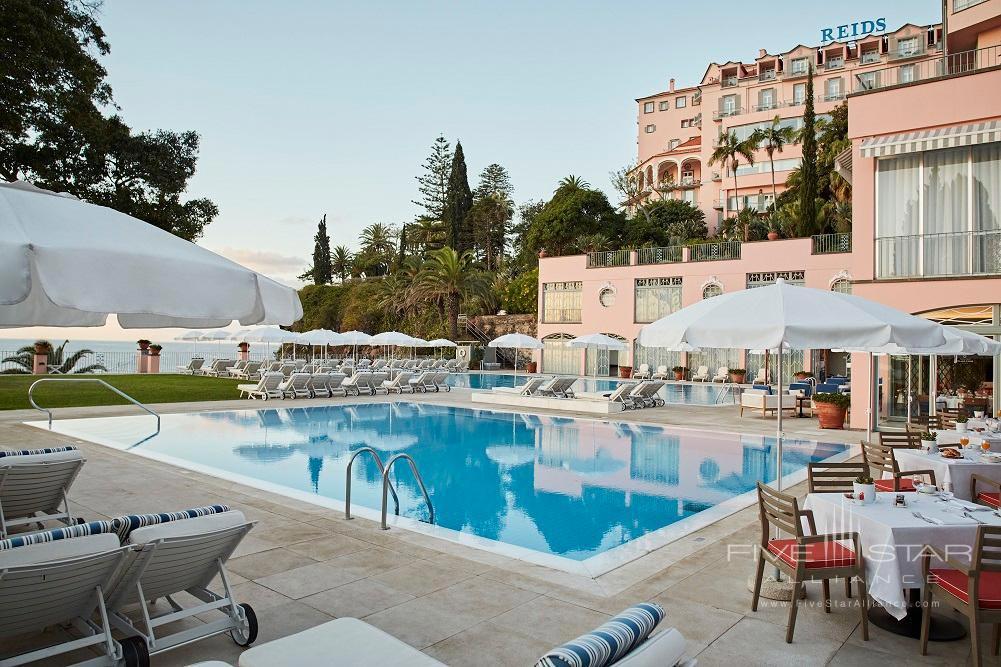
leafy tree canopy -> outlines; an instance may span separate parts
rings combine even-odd
[[[602,191],[590,188],[587,184],[574,176],[563,180],[552,197],[533,218],[524,235],[523,248],[535,254],[544,249],[551,255],[562,255],[572,251],[578,238],[585,235],[600,233],[609,238],[618,238],[624,221],[623,216],[615,210]]]
[[[622,246],[630,247],[682,245],[693,240],[706,240],[708,233],[704,212],[686,201],[674,199],[664,199],[644,205],[633,218],[624,224],[622,238]]]

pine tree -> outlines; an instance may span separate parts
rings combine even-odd
[[[330,241],[326,227],[326,217],[325,213],[318,225],[318,230],[314,238],[315,242],[314,246],[313,257],[312,277],[314,284],[320,285],[332,282],[332,266],[330,246]]]
[[[441,135],[436,138],[429,155],[422,165],[423,173],[415,178],[419,184],[420,199],[412,202],[426,211],[423,216],[435,220],[442,220],[444,213],[453,157],[448,140]]]
[[[811,64],[808,70],[806,89],[805,109],[803,119],[803,127],[801,131],[802,143],[802,162],[800,170],[800,186],[799,191],[800,203],[800,235],[807,236],[818,232],[817,198],[818,194],[817,148],[815,124],[813,68]]]
[[[460,253],[471,248],[472,234],[468,226],[468,214],[473,204],[473,197],[468,182],[467,170],[461,143],[457,142],[456,148],[452,158],[445,208],[442,218],[449,235],[449,244]]]
[[[504,167],[495,163],[486,167],[481,173],[479,177],[479,183],[475,192],[476,199],[482,199],[489,196],[499,196],[506,200],[512,199],[513,191],[513,187],[510,180],[510,175]]]

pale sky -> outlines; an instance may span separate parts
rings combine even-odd
[[[752,60],[760,47],[779,52],[800,43],[819,44],[821,28],[885,16],[889,30],[907,22],[926,24],[940,20],[937,0],[894,0],[817,3],[800,0],[636,3],[589,0],[450,0],[285,0],[179,0],[158,3],[106,0],[100,19],[112,49],[104,61],[123,118],[135,129],[195,130],[202,136],[198,171],[191,182],[190,195],[211,197],[221,209],[200,243],[290,285],[309,262],[317,221],[326,212],[332,243],[354,246],[359,230],[374,222],[401,224],[417,215],[415,177],[436,135],[462,140],[472,187],[482,167],[497,161],[511,172],[516,203],[549,197],[559,179],[572,173],[611,193],[607,174],[635,159],[635,98],[664,90],[672,76],[679,87],[696,84],[709,61]],[[136,338],[136,333],[109,328],[102,330],[10,330],[5,337]]]

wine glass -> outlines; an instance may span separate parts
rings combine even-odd
[[[968,436],[962,436],[959,440],[960,445],[964,448],[964,449],[968,447],[970,440]]]
[[[985,453],[989,452],[991,448],[990,443],[986,438],[983,438],[981,444],[981,448],[984,453]]]

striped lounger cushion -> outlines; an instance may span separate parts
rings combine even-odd
[[[111,521],[96,521],[88,523],[80,524],[21,536],[12,537],[5,540],[0,540],[0,551],[36,544],[71,538],[113,532],[113,526]]]
[[[203,507],[167,513],[136,515],[130,515],[116,518],[111,521],[115,530],[124,544],[131,532],[138,528],[174,521],[226,512],[231,508],[225,505],[213,505]]]
[[[78,448],[74,446],[65,446],[63,447],[59,447],[24,450],[0,450],[0,458],[15,456],[22,456],[46,454],[56,453],[60,452],[73,451]]]
[[[596,629],[550,651],[537,662],[536,667],[601,667],[615,663],[644,641],[665,616],[664,608],[654,603],[641,603],[628,608]]]

